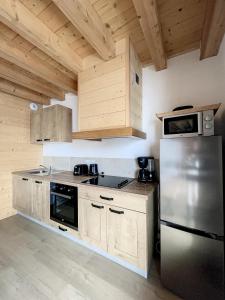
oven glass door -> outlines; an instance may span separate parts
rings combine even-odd
[[[189,114],[191,115],[179,116],[167,118],[164,119],[164,136],[170,135],[189,134],[198,134],[199,130],[199,124],[198,119],[199,115],[197,114]]]
[[[75,199],[75,197],[67,195],[62,195],[52,192],[51,193],[51,218],[58,221],[63,224],[67,225],[71,227],[76,228],[78,227],[78,222],[77,209],[78,211],[77,199]]]

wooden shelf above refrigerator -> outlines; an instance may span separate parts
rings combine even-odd
[[[163,113],[159,113],[155,115],[161,120],[165,117],[175,116],[183,114],[187,114],[192,113],[205,111],[210,110],[214,110],[214,114],[216,114],[217,111],[221,105],[221,103],[217,103],[219,104],[215,104],[204,106],[197,106],[190,109],[187,109],[175,111]]]
[[[89,131],[73,132],[72,134],[72,138],[75,139],[93,140],[97,140],[113,138],[131,138],[131,137],[135,138],[146,139],[146,133],[143,132],[139,130],[135,129],[131,127],[126,127],[122,128],[106,129]]]

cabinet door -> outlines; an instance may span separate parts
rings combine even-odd
[[[17,210],[25,214],[30,215],[31,211],[31,185],[32,187],[31,180],[29,179],[24,177],[14,176],[13,177],[13,207]]]
[[[41,221],[48,221],[50,217],[50,198],[49,183],[44,181],[38,180],[32,180],[32,198],[31,213],[33,217]]]
[[[42,135],[43,141],[47,142],[50,141],[57,141],[57,127],[56,112],[57,108],[56,106],[52,106],[44,109],[43,108],[42,117],[42,127],[41,132],[42,130]]]
[[[31,114],[30,119],[31,117],[30,124],[30,137],[31,143],[42,143],[42,134],[41,130],[42,118],[42,109],[39,110],[34,112],[31,112]]]
[[[107,233],[108,251],[109,253],[138,267],[139,268],[147,271],[147,247],[146,224],[146,214],[141,213],[117,207],[111,206],[107,208]]]
[[[106,210],[105,205],[100,203],[80,198],[79,201],[79,229],[82,239],[83,239],[87,241],[91,244],[96,246],[104,250],[107,250],[106,235]]]

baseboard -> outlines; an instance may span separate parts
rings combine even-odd
[[[111,255],[103,250],[100,249],[89,244],[85,241],[79,239],[73,236],[67,232],[63,232],[43,222],[42,222],[20,212],[18,212],[18,214],[46,228],[47,229],[52,231],[67,238],[76,243],[85,247],[114,262],[136,273],[145,278],[148,278],[148,275],[146,271],[142,270],[131,264]]]

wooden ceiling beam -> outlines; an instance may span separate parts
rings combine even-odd
[[[70,21],[78,30],[96,51],[104,60],[108,60],[115,56],[115,48],[111,32],[102,21],[102,20],[92,5],[89,0],[53,0],[53,1]]]
[[[0,77],[19,85],[45,95],[51,98],[55,98],[59,100],[64,100],[65,96],[65,94],[62,90],[48,82],[41,82],[40,79],[31,74],[19,67],[1,58],[0,59]]]
[[[58,62],[76,74],[82,70],[82,61],[80,56],[76,54],[76,52],[71,49],[68,44],[64,42],[64,40],[59,37],[52,31],[40,20],[18,0],[0,0],[0,21],[9,27],[31,43],[40,49],[51,57]]]
[[[200,60],[210,57],[215,56],[218,54],[219,50],[225,31],[225,0],[207,0],[204,23],[202,33],[200,49]]]
[[[24,69],[51,83],[68,92],[72,92],[76,93],[77,89],[77,85],[76,81],[70,78],[55,68],[46,63],[32,53],[25,53],[20,49],[16,45],[13,41],[7,41],[0,32],[0,57],[15,64]]]
[[[19,85],[13,83],[4,79],[0,78],[0,91],[4,92],[5,93],[10,94],[29,101],[47,105],[49,104],[49,97],[43,95],[39,93],[34,92],[30,90]]]
[[[167,61],[163,43],[161,28],[160,22],[158,16],[157,5],[156,0],[133,0],[134,5],[138,16],[139,20],[146,42],[147,46],[149,50],[154,64],[157,71],[165,69],[167,66]]]

